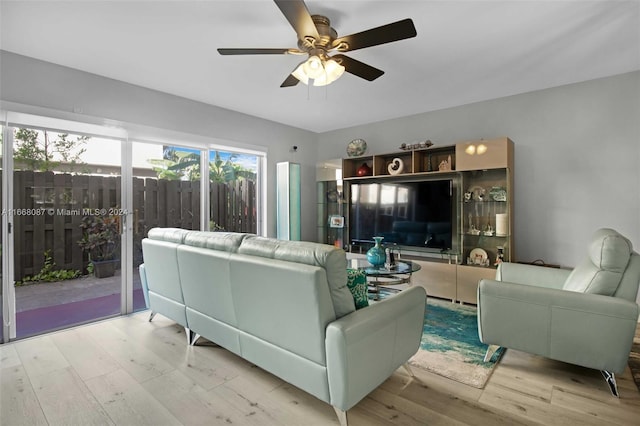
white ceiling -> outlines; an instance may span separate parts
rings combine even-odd
[[[384,75],[371,83],[347,73],[330,87],[308,87],[302,84],[289,88],[278,87],[302,58],[294,55],[219,56],[217,47],[296,47],[296,34],[272,0],[194,1],[1,1],[1,49],[313,131],[321,132],[608,76],[640,69],[640,3],[636,1],[370,1],[306,1],[309,12],[328,16],[339,35],[351,34],[405,18],[412,18],[419,34],[415,38],[351,52],[347,55],[385,71]]]

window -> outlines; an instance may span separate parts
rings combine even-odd
[[[241,153],[222,150],[210,150],[209,154],[210,230],[219,230],[231,232],[241,232],[258,233],[260,197],[260,173],[262,161],[262,156],[249,153]]]

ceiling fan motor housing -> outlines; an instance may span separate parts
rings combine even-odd
[[[302,39],[298,40],[298,47],[302,50],[309,52],[314,49],[318,49],[320,48],[326,52],[327,48],[330,48],[332,43],[337,37],[337,33],[335,29],[331,27],[329,18],[321,15],[310,15],[317,29],[319,36],[319,40],[311,36],[306,36]]]

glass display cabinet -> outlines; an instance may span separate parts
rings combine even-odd
[[[341,160],[336,160],[327,162],[318,166],[316,171],[317,179],[316,187],[317,201],[317,242],[333,245],[339,248],[344,248],[346,243],[344,238],[345,230],[345,201],[342,182],[342,177]]]
[[[476,140],[456,144],[456,154],[457,166],[461,176],[459,219],[459,229],[461,258],[457,270],[457,300],[468,303],[477,303],[477,287],[479,279],[488,278],[494,279],[497,266],[501,261],[510,262],[515,260],[513,234],[513,175],[514,155],[513,142],[505,137],[489,140]]]
[[[463,264],[480,267],[496,267],[501,261],[511,261],[511,247],[510,204],[509,169],[492,169],[472,171],[462,173],[462,191],[460,211],[461,215],[460,228],[462,253],[461,259]]]

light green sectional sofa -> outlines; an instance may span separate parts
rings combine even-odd
[[[190,231],[172,228],[153,228],[142,242],[144,259],[140,272],[147,303],[153,314],[159,313],[184,326],[191,343],[202,336],[328,403],[334,407],[342,424],[347,424],[346,412],[384,381],[417,351],[420,343],[426,305],[426,294],[422,287],[413,287],[383,301],[356,311],[352,295],[347,287],[347,264],[345,251],[326,245],[307,242],[285,241],[238,233]]]

